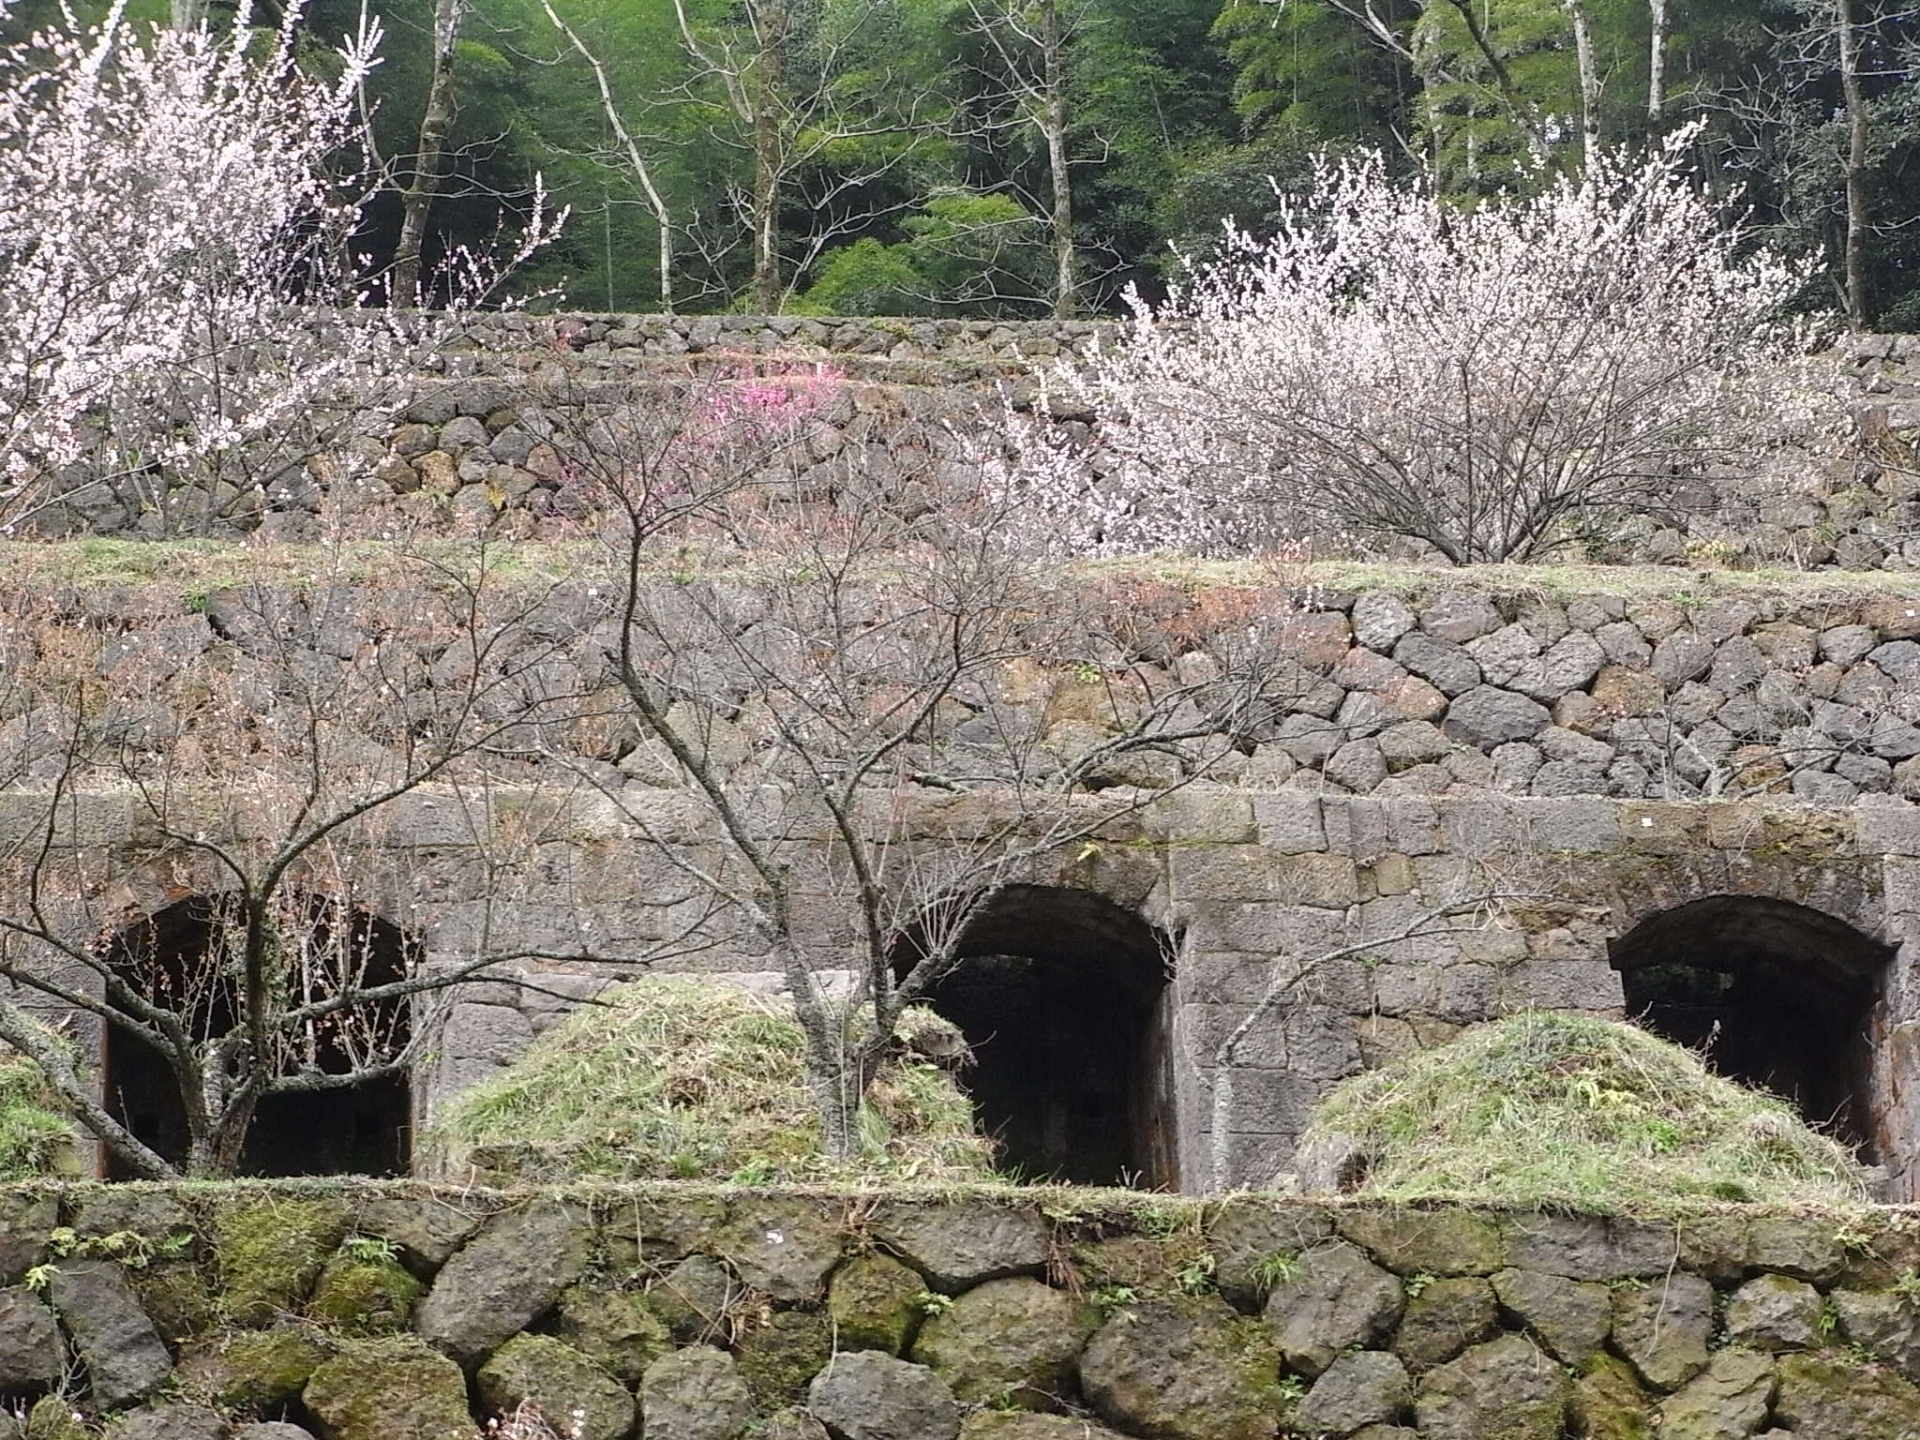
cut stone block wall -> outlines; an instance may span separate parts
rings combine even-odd
[[[1239,1198],[1206,1204],[1086,1192],[837,1195],[664,1187],[514,1194],[401,1186],[246,1186],[0,1191],[0,1398],[28,1413],[27,1435],[79,1437],[76,1417],[125,1440],[478,1440],[482,1424],[538,1411],[557,1433],[587,1440],[740,1440],[1275,1440],[1280,1435],[1402,1440],[1559,1440],[1564,1434],[1744,1437],[1762,1432],[1852,1440],[1902,1440],[1920,1429],[1920,1328],[1909,1297],[1920,1246],[1904,1215],[1804,1216],[1760,1210],[1645,1220],[1449,1208],[1412,1210]]]
[[[1099,843],[1053,857],[1022,882],[1052,895],[1088,895],[1165,936],[1172,955],[1160,991],[1138,996],[1140,1066],[1137,1172],[1192,1192],[1266,1183],[1287,1166],[1313,1104],[1338,1079],[1486,1018],[1533,1006],[1617,1015],[1626,1000],[1620,972],[1684,942],[1702,955],[1744,946],[1768,972],[1776,1010],[1852,997],[1829,1018],[1854,1033],[1832,1063],[1847,1070],[1848,1123],[1887,1170],[1890,1197],[1913,1196],[1920,1136],[1920,948],[1920,812],[1907,777],[1920,741],[1920,601],[1896,591],[1753,586],[1708,596],[1529,595],[1469,590],[1450,577],[1432,587],[1323,596],[1324,609],[1298,617],[1296,702],[1250,754],[1228,753],[1213,774],[1146,807],[1123,783],[1075,802],[1108,821]],[[673,870],[651,839],[696,849],[719,841],[710,816],[674,773],[637,748],[622,758],[579,758],[622,802],[577,793],[536,871],[504,876],[483,853],[493,812],[431,789],[398,801],[354,878],[356,902],[419,942],[428,964],[458,964],[478,943],[582,958],[545,964],[537,991],[491,982],[460,993],[413,1095],[422,1113],[509,1062],[569,1005],[628,973],[679,921],[656,904]],[[75,623],[112,630],[131,654],[164,642],[180,664],[286,655],[250,645],[245,596],[229,591],[189,599],[160,590],[74,593]],[[87,794],[63,809],[63,837],[99,858],[130,918],[172,905],[201,881],[149,841],[133,795]],[[910,831],[935,846],[995,823],[994,796],[926,792]],[[762,944],[739,928],[677,964],[779,988]],[[1060,714],[1085,714],[1064,674],[1007,692],[1007,722],[1049,729]],[[1507,896],[1495,922],[1396,940],[1423,915],[1490,891]],[[1241,1051],[1228,1105],[1214,1087],[1220,1044],[1278,982],[1284,987]],[[834,898],[801,868],[795,912],[818,921],[822,968],[835,971]],[[0,836],[38,823],[46,797],[33,783],[0,796]],[[582,669],[606,641],[595,602],[569,598]],[[1028,900],[1010,894],[996,923],[1015,952]],[[1686,758],[1707,754],[1750,787],[1782,793],[1745,795]],[[1398,767],[1384,757],[1411,733],[1431,751]],[[1078,953],[1099,956],[1112,934],[1090,919]],[[1042,924],[1069,935],[1081,921],[1056,904]],[[1424,697],[1433,719],[1392,718],[1409,697]],[[31,741],[18,719],[0,724],[0,746]],[[340,624],[378,623],[341,603]],[[331,629],[334,657],[356,653]],[[1073,983],[1100,985],[1097,965]]]

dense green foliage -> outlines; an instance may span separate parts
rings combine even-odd
[[[492,1174],[545,1182],[580,1179],[707,1179],[759,1184],[801,1180],[978,1180],[990,1176],[989,1144],[976,1130],[972,1107],[949,1073],[908,1053],[883,1068],[862,1110],[865,1150],[852,1164],[837,1164],[820,1151],[818,1117],[806,1084],[804,1036],[789,1007],[727,984],[690,977],[654,977],[618,986],[547,1032],[515,1063],[460,1096],[436,1123],[432,1140],[458,1174],[468,1162]],[[903,1032],[945,1025],[926,1011],[909,1011]]]
[[[1010,315],[1044,313],[1054,302],[1053,179],[1042,120],[1051,79],[1069,168],[1080,309],[1114,309],[1127,281],[1152,291],[1179,249],[1208,245],[1227,216],[1258,228],[1279,187],[1300,186],[1316,149],[1379,148],[1398,166],[1431,165],[1450,195],[1484,197],[1528,173],[1515,162],[1533,148],[1577,165],[1583,98],[1566,0],[714,0],[660,0],[550,0],[554,11],[603,64],[621,139],[591,69],[538,0],[472,0],[458,54],[450,184],[433,211],[440,243],[479,240],[495,230],[501,204],[523,205],[537,172],[574,220],[524,281],[584,308],[660,308],[660,225],[630,160],[638,152],[669,215],[675,302],[682,309],[752,308],[754,156],[771,142],[780,179],[772,207],[780,303],[808,311]],[[1792,247],[1838,257],[1844,232],[1846,119],[1832,0],[1669,0],[1659,114],[1650,114],[1653,20],[1649,0],[1582,0],[1591,20],[1601,138],[1629,142],[1698,119],[1701,173]],[[1870,136],[1866,173],[1872,306],[1886,329],[1919,323],[1920,106],[1913,80],[1920,13],[1886,0],[1854,0]],[[406,156],[424,110],[434,0],[377,0],[388,34],[375,118],[384,154]],[[319,65],[329,40],[356,24],[360,0],[314,0],[305,18]],[[57,19],[53,0],[15,0],[0,34]],[[388,195],[370,216],[369,244],[392,245],[400,205]],[[1057,19],[1060,62],[1049,70],[1036,39]],[[754,95],[771,97],[764,126],[750,112]],[[158,0],[135,0],[135,14],[158,15]]]
[[[1868,1196],[1864,1173],[1848,1149],[1810,1129],[1787,1102],[1713,1075],[1698,1056],[1629,1024],[1546,1012],[1527,1012],[1471,1029],[1447,1045],[1417,1053],[1345,1081],[1321,1101],[1301,1148],[1355,1147],[1358,1196],[1399,1202],[1457,1198],[1647,1213],[1680,1201],[1857,1204]]]

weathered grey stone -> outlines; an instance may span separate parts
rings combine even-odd
[[[1377,1351],[1360,1351],[1340,1355],[1313,1385],[1290,1418],[1294,1430],[1316,1435],[1346,1436],[1369,1425],[1390,1423],[1406,1417],[1412,1406],[1412,1388],[1406,1367],[1394,1355]]]
[[[919,1298],[925,1291],[925,1283],[918,1273],[892,1257],[877,1253],[854,1257],[834,1273],[828,1289],[828,1308],[840,1347],[850,1350],[874,1349],[897,1355],[904,1351],[921,1317]]]
[[[1481,683],[1480,666],[1463,647],[1432,635],[1416,632],[1404,636],[1393,649],[1392,658],[1409,671],[1429,682],[1448,697],[1461,695]]]
[[[1772,1362],[1765,1356],[1738,1350],[1724,1350],[1713,1356],[1707,1368],[1659,1406],[1661,1440],[1745,1440],[1764,1423],[1776,1386]]]
[[[1047,1262],[1047,1231],[1037,1212],[1027,1206],[986,1202],[923,1203],[896,1200],[880,1207],[869,1226],[876,1239],[924,1274],[934,1289],[953,1294],[981,1281],[1039,1272]]]
[[[1332,1220],[1324,1209],[1308,1205],[1275,1206],[1240,1196],[1225,1202],[1208,1224],[1207,1245],[1215,1260],[1215,1280],[1222,1294],[1234,1305],[1250,1311],[1266,1302],[1276,1262],[1289,1261],[1332,1234]]]
[[[1479,665],[1485,681],[1493,686],[1512,687],[1541,652],[1541,644],[1526,627],[1518,624],[1509,624],[1467,643],[1465,648]]]
[[[756,1198],[739,1200],[732,1215],[714,1238],[715,1249],[748,1285],[779,1300],[798,1301],[818,1298],[829,1274],[840,1257],[843,1230],[836,1216],[827,1213],[820,1202],[801,1199]]]
[[[590,1283],[571,1287],[560,1296],[555,1315],[555,1331],[561,1339],[629,1386],[637,1384],[650,1363],[675,1347],[670,1330],[643,1293]]]
[[[1149,1440],[1269,1440],[1277,1426],[1278,1358],[1257,1325],[1238,1316],[1227,1304],[1212,1297],[1192,1297],[1132,1305],[1113,1316],[1092,1338],[1079,1359],[1082,1395],[1113,1427]]]
[[[1639,1287],[1618,1289],[1613,1296],[1612,1343],[1646,1384],[1663,1391],[1673,1391],[1706,1367],[1713,1320],[1713,1291],[1708,1282],[1690,1274],[1676,1273],[1667,1279]]]
[[[118,1265],[100,1261],[68,1261],[52,1272],[48,1295],[88,1372],[91,1397],[100,1409],[118,1409],[144,1398],[166,1380],[172,1369],[172,1359]]]
[[[1582,1364],[1603,1346],[1611,1324],[1611,1297],[1606,1285],[1532,1271],[1509,1269],[1497,1273],[1491,1282],[1501,1306],[1529,1331],[1547,1352],[1564,1364],[1575,1366]]]
[[[1063,1292],[1026,1277],[985,1282],[965,1292],[924,1322],[910,1357],[945,1379],[957,1401],[980,1403],[1010,1403],[1026,1409],[1051,1409],[1069,1395],[1075,1360],[1093,1327],[1093,1315]]]
[[[946,1384],[930,1369],[873,1350],[837,1354],[810,1386],[808,1408],[838,1440],[955,1440],[960,1432],[959,1411]],[[647,1440],[659,1440],[649,1423]]]
[[[722,1330],[729,1309],[743,1297],[728,1269],[709,1256],[691,1254],[654,1283],[646,1293],[649,1305],[678,1340],[687,1341],[711,1339]]]
[[[1522,1336],[1510,1335],[1473,1348],[1421,1378],[1415,1403],[1418,1428],[1425,1440],[1561,1440],[1570,1381],[1563,1369]]]
[[[1840,1275],[1848,1261],[1846,1251],[1831,1221],[1787,1215],[1762,1215],[1754,1218],[1748,1228],[1748,1263],[1758,1269],[1775,1271],[1816,1284],[1826,1284]]]
[[[228,1440],[229,1430],[227,1423],[216,1411],[193,1405],[167,1404],[135,1412],[116,1421],[107,1431],[107,1440]]]
[[[1288,1366],[1308,1378],[1318,1377],[1342,1349],[1374,1344],[1391,1331],[1403,1312],[1406,1298],[1400,1280],[1376,1265],[1360,1249],[1343,1241],[1316,1247],[1301,1256],[1289,1276],[1270,1291],[1264,1313]]]
[[[1596,1353],[1582,1368],[1568,1401],[1568,1416],[1573,1434],[1588,1440],[1653,1440],[1653,1404],[1629,1366],[1615,1356]]]
[[[1834,1352],[1808,1352],[1783,1356],[1778,1363],[1778,1389],[1773,1405],[1772,1420],[1790,1430],[1795,1440],[1890,1440],[1920,1434],[1920,1388],[1885,1368],[1852,1366]]]
[[[231,1440],[315,1440],[311,1432],[300,1426],[285,1422],[261,1422],[242,1426],[233,1432]]]
[[[1388,763],[1379,744],[1373,738],[1352,740],[1344,744],[1327,759],[1322,770],[1327,779],[1355,793],[1369,793],[1383,781],[1389,773]]]
[[[0,1289],[0,1394],[32,1393],[54,1387],[62,1376],[64,1354],[57,1324],[51,1310],[29,1291],[23,1288]]]
[[[1453,700],[1442,725],[1443,733],[1466,743],[1488,748],[1532,737],[1548,725],[1552,717],[1547,709],[1536,701],[1514,692],[1483,685],[1470,690]]]
[[[1426,633],[1448,641],[1463,643],[1497,630],[1502,624],[1501,616],[1489,597],[1483,593],[1468,591],[1444,592],[1430,598],[1419,614],[1420,625]]]
[[[1392,1346],[1409,1371],[1417,1375],[1455,1357],[1467,1348],[1490,1340],[1498,1331],[1498,1310],[1492,1286],[1482,1278],[1463,1277],[1431,1280],[1409,1299]]]
[[[466,1380],[458,1366],[409,1335],[350,1343],[315,1371],[303,1391],[302,1400],[323,1440],[474,1440],[476,1430],[468,1413]]]
[[[0,1284],[16,1283],[31,1269],[44,1263],[47,1257],[49,1234],[59,1222],[58,1200],[52,1194],[18,1193],[0,1194]]]
[[[1684,682],[1695,679],[1707,672],[1714,659],[1715,647],[1711,641],[1695,633],[1681,631],[1669,636],[1655,646],[1650,668],[1668,690],[1675,690]]]
[[[476,1363],[555,1304],[560,1294],[583,1274],[592,1257],[592,1227],[588,1215],[562,1202],[543,1200],[494,1216],[446,1263],[418,1307],[415,1324],[420,1335],[464,1364]]]
[[[484,1216],[470,1212],[441,1197],[408,1195],[360,1197],[354,1210],[353,1229],[362,1235],[389,1240],[397,1247],[400,1259],[414,1274],[427,1279],[444,1264],[479,1226]]]
[[[1920,1313],[1900,1296],[1889,1291],[1866,1291],[1838,1288],[1829,1297],[1834,1306],[1839,1337],[1897,1365],[1911,1379],[1920,1377]]]
[[[1489,1275],[1503,1266],[1506,1252],[1505,1236],[1499,1217],[1462,1208],[1411,1210],[1395,1208],[1368,1208],[1339,1211],[1335,1220],[1341,1236],[1368,1251],[1379,1264],[1402,1276],[1421,1274],[1430,1276]]]
[[[1619,1217],[1537,1214],[1513,1215],[1508,1226],[1508,1258],[1512,1267],[1585,1280],[1607,1280],[1664,1275],[1673,1267],[1677,1248],[1672,1228],[1646,1225]]]
[[[1772,1352],[1806,1348],[1816,1343],[1823,1304],[1822,1295],[1811,1285],[1785,1276],[1769,1274],[1757,1277],[1738,1288],[1728,1301],[1725,1319],[1727,1343]]]
[[[1386,652],[1417,623],[1414,611],[1399,597],[1386,590],[1368,590],[1358,597],[1350,614],[1354,637],[1358,644],[1371,650]]]
[[[1115,1432],[1081,1417],[980,1409],[968,1415],[961,1425],[960,1440],[1127,1440]]]
[[[577,1440],[624,1440],[636,1420],[634,1402],[624,1385],[581,1352],[551,1336],[520,1333],[506,1342],[479,1368],[474,1381],[481,1402],[492,1414],[508,1416],[523,1404],[533,1405],[556,1431]]]
[[[1832,627],[1821,632],[1819,639],[1820,653],[1823,659],[1842,665],[1852,665],[1864,658],[1872,651],[1878,641],[1877,633],[1870,627],[1856,624]]]
[[[641,1433],[649,1440],[737,1440],[752,1419],[754,1406],[749,1387],[740,1375],[732,1355],[708,1346],[695,1345],[665,1355],[648,1368],[640,1390]]]

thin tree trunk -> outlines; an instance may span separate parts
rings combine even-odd
[[[1848,130],[1848,150],[1844,168],[1846,199],[1846,231],[1844,261],[1845,293],[1849,324],[1857,331],[1868,330],[1871,320],[1866,269],[1869,226],[1867,186],[1869,120],[1860,79],[1859,31],[1854,18],[1853,0],[1834,0],[1834,17]]]
[[[1666,100],[1665,89],[1666,56],[1668,25],[1668,0],[1649,0],[1651,35],[1649,59],[1648,119],[1656,129],[1663,118]]]
[[[778,313],[783,297],[779,260],[779,210],[784,141],[780,107],[787,39],[786,0],[768,0],[754,12],[758,46],[752,91],[754,170],[752,210],[754,229],[754,293],[756,306],[764,313]]]
[[[1591,23],[1584,0],[1563,0],[1573,28],[1582,104],[1582,164],[1590,163],[1601,143],[1600,114],[1602,93],[1592,35]]]
[[[394,262],[390,299],[392,304],[411,307],[417,303],[421,252],[432,202],[439,186],[442,157],[454,114],[454,68],[458,37],[465,12],[466,0],[436,0],[430,83],[410,182],[403,194],[402,226]]]
[[[1477,0],[1451,0],[1451,4],[1460,16],[1469,36],[1495,80],[1497,89],[1510,116],[1536,150],[1544,152],[1545,138],[1529,104],[1519,91],[1507,67],[1492,44],[1474,9]]]
[[[199,27],[208,20],[209,0],[171,0],[170,11],[170,25],[175,30],[186,30]]]
[[[1065,69],[1065,41],[1057,0],[1042,0],[1042,31],[1044,103],[1044,129],[1048,153],[1052,199],[1052,225],[1056,270],[1054,315],[1060,319],[1070,318],[1076,309],[1077,283],[1073,222],[1072,184],[1067,146],[1068,115]]]

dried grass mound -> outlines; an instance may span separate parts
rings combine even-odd
[[[1328,1166],[1341,1177],[1329,1186],[1355,1196],[1394,1201],[1457,1199],[1596,1210],[1649,1209],[1696,1200],[1856,1206],[1869,1197],[1867,1174],[1848,1148],[1808,1127],[1785,1101],[1711,1074],[1698,1055],[1629,1024],[1533,1011],[1473,1028],[1448,1045],[1416,1054],[1344,1082],[1323,1100],[1301,1145],[1304,1171]]]
[[[804,1079],[805,1037],[786,1004],[725,983],[686,977],[650,977],[614,987],[539,1038],[517,1062],[459,1097],[436,1124],[431,1139],[451,1168],[476,1168],[492,1179],[529,1181],[699,1179],[751,1184],[804,1181],[978,1181],[991,1175],[990,1144],[977,1132],[971,1104],[948,1072],[907,1048],[886,1066],[869,1093],[865,1153],[854,1162],[834,1162],[819,1151],[819,1126]],[[905,1031],[951,1029],[936,1016],[910,1011]]]

